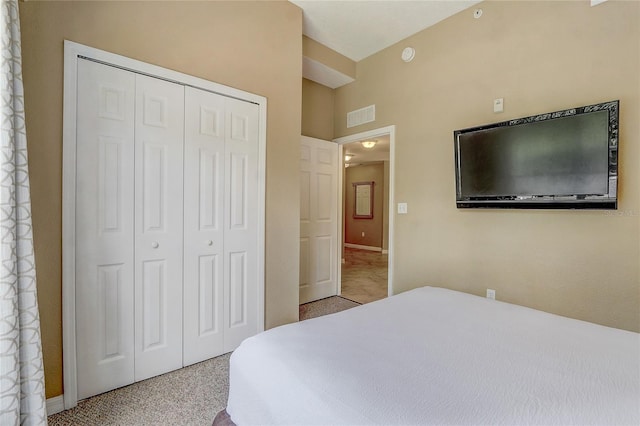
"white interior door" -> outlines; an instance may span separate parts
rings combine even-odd
[[[184,86],[136,74],[135,167],[135,312],[135,381],[140,380],[182,367],[182,346],[183,234],[183,151],[184,129]]]
[[[225,97],[225,137],[224,230],[224,352],[232,351],[246,338],[258,333],[258,287],[263,285],[258,268],[258,257],[263,250],[258,246],[259,218],[259,177],[258,156],[259,124],[259,108],[257,104]]]
[[[305,303],[337,294],[337,282],[338,224],[338,198],[339,146],[332,142],[302,136],[300,152],[300,287],[300,303]]]
[[[184,345],[183,356],[185,366],[222,354],[224,347],[223,317],[224,279],[224,184],[225,172],[224,167],[225,125],[224,96],[186,86],[185,92],[184,241]]]
[[[134,314],[134,191],[132,184],[134,177],[134,112],[135,74],[86,60],[79,60],[77,85],[78,95],[76,130],[77,140],[77,175],[81,177],[76,183],[76,286],[77,392],[80,399],[134,382],[134,331],[132,326]]]

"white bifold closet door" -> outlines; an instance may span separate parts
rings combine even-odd
[[[134,144],[135,74],[85,60],[78,60],[78,93],[76,135],[77,140],[76,161],[76,330],[78,393],[80,399],[131,383],[134,379],[134,242]]]
[[[184,129],[184,86],[166,81],[136,74],[135,137],[135,296],[135,382],[182,367],[183,219],[183,151]]]
[[[251,103],[86,60],[78,60],[76,131],[76,346],[78,399],[82,399],[234,350],[243,339],[257,333],[258,259],[261,251],[258,245],[258,151],[259,107]]]
[[[184,262],[184,364],[189,365],[235,349],[244,338],[254,334],[257,327],[257,287],[254,280],[257,275],[258,197],[258,106],[198,89],[185,87],[186,116],[185,123]]]

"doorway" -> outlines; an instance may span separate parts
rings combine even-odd
[[[345,298],[361,303],[368,303],[394,294],[392,281],[394,212],[393,206],[395,125],[340,138],[334,141],[340,145],[340,160],[342,172],[342,181],[340,187],[340,198],[342,203],[340,264],[338,282],[338,294]]]

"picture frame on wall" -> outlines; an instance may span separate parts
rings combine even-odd
[[[373,189],[375,182],[371,181],[365,182],[357,182],[353,183],[354,191],[354,208],[353,219],[373,219],[373,199],[374,193]]]

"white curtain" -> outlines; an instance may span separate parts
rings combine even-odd
[[[40,328],[36,291],[36,277],[32,230],[22,74],[18,0],[1,0],[2,52],[0,91],[1,105],[0,198],[0,237],[2,260],[0,277],[0,425],[40,425],[47,424]]]

